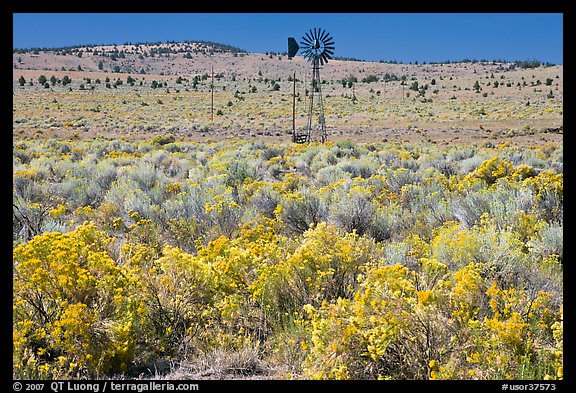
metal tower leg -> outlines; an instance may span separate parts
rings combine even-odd
[[[323,144],[327,138],[325,127],[325,123],[323,107],[322,93],[321,89],[320,68],[316,62],[313,66],[312,78],[310,88],[310,93],[308,113],[307,140],[310,143],[312,139],[312,124],[314,100],[314,95],[318,93],[318,108],[320,128],[320,139]],[[318,92],[315,90],[318,89]]]
[[[319,111],[320,133],[320,139],[323,144],[326,140],[326,136],[325,123],[323,107],[323,103],[321,85],[321,80],[320,78],[319,67],[316,71],[317,75],[318,97],[318,101],[320,111]]]

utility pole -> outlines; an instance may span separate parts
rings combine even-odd
[[[292,124],[293,138],[293,142],[297,141],[296,140],[296,136],[295,119],[295,103],[296,83],[296,74],[294,71],[293,78],[293,109]]]
[[[211,85],[211,111],[212,123],[214,120],[214,74],[213,67],[212,65],[211,72],[212,76],[211,77],[212,82]]]
[[[308,94],[307,90],[307,86],[306,73],[304,75],[304,90],[305,88],[304,95],[304,109],[307,110],[307,94]]]

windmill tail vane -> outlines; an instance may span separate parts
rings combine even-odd
[[[320,67],[328,63],[329,60],[333,58],[335,48],[333,39],[330,34],[323,29],[315,27],[301,37],[300,46],[293,37],[288,37],[288,58],[293,58],[300,49],[302,49],[301,55],[312,65],[312,77],[310,83],[309,96],[308,119],[306,134],[298,134],[294,126],[293,133],[293,142],[303,143],[312,141],[312,127],[313,107],[315,102],[314,98],[317,96],[316,104],[319,113],[318,117],[320,125],[320,141],[325,143],[327,136],[325,125],[321,87],[320,71]]]

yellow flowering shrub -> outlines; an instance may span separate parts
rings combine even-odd
[[[211,333],[209,329],[204,328],[208,322],[212,311],[212,298],[215,287],[208,267],[192,255],[183,252],[177,248],[168,246],[163,250],[162,257],[158,258],[150,269],[142,271],[141,276],[142,284],[145,290],[142,294],[144,323],[149,334],[145,337],[147,346],[153,349],[156,356],[170,356],[185,349],[190,344],[189,340],[199,337],[202,342],[203,335]]]
[[[393,265],[376,268],[367,273],[353,299],[339,299],[334,303],[323,303],[317,308],[309,305],[305,308],[311,318],[311,350],[304,363],[304,372],[311,378],[345,379],[368,378],[375,378],[379,376],[393,376],[399,365],[396,364],[400,341],[404,338],[404,331],[411,320],[409,314],[418,301],[418,296],[408,269],[400,265]]]
[[[482,276],[482,266],[471,264],[450,274],[446,266],[433,260],[422,259],[422,272],[416,273],[400,265],[385,266],[369,270],[353,299],[338,299],[333,303],[323,302],[318,308],[308,304],[305,308],[310,318],[310,351],[304,363],[306,377],[325,379],[391,378],[444,379],[529,379],[556,378],[561,371],[561,351],[557,349],[561,318],[553,309],[549,292],[541,292],[533,299],[528,292],[512,288],[504,289],[493,283],[488,287]],[[425,282],[436,276],[436,285],[426,289]]]
[[[372,241],[353,233],[347,233],[341,236],[335,227],[323,222],[304,233],[302,243],[290,254],[284,259],[273,265],[265,265],[252,285],[252,292],[254,299],[258,301],[262,298],[266,307],[281,314],[285,312],[290,313],[297,310],[305,304],[319,305],[325,300],[331,300],[340,297],[351,297],[357,285],[358,276],[369,265],[370,251],[374,249],[374,245]]]
[[[478,180],[483,182],[489,186],[495,184],[498,179],[507,177],[515,172],[512,163],[506,158],[501,158],[498,156],[494,156],[480,163],[480,166],[463,178],[459,185],[459,190],[466,190],[474,187],[474,183],[478,181]]]
[[[525,164],[521,164],[515,169],[513,175],[512,173],[512,178],[518,179],[518,180],[522,181],[528,178],[535,176],[537,173],[535,169],[531,166]]]
[[[439,228],[434,231],[434,236],[430,243],[430,255],[439,261],[450,266],[462,267],[472,261],[476,261],[481,257],[480,246],[478,237],[474,231],[463,228],[460,223],[453,222],[447,222]]]
[[[541,201],[548,192],[554,195],[559,199],[559,203],[562,203],[563,199],[563,173],[557,173],[551,170],[543,170],[535,176],[529,177],[523,180],[523,184],[531,188],[535,194],[535,198],[537,202]]]
[[[240,362],[248,354],[250,365],[235,367],[244,374],[274,369],[282,379],[563,379],[562,245],[563,183],[561,145],[526,147],[509,143],[486,147],[402,142],[360,144],[351,142],[267,145],[263,140],[186,142],[183,138],[162,146],[149,141],[118,139],[59,141],[28,140],[14,143],[13,322],[13,375],[17,378],[46,379],[130,377],[155,368],[160,359],[179,364],[220,360]],[[414,107],[415,117],[428,116]]]
[[[107,373],[112,370],[126,370],[126,366],[132,359],[136,336],[132,322],[134,310],[138,301],[134,291],[136,280],[131,270],[116,265],[109,254],[108,247],[114,239],[107,237],[92,224],[86,224],[67,234],[47,233],[36,237],[29,242],[14,249],[14,272],[13,285],[14,317],[13,324],[14,336],[18,338],[14,343],[14,366],[17,374],[24,378],[85,376],[92,377]]]
[[[560,310],[560,316],[558,320],[551,325],[552,330],[555,343],[553,348],[551,351],[552,358],[556,369],[556,373],[555,377],[559,379],[563,379],[563,325],[563,308],[561,305]],[[552,376],[548,375],[545,376],[545,379],[554,379],[554,373],[552,373]]]

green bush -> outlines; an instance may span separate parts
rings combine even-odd
[[[161,146],[171,143],[174,143],[176,139],[175,139],[174,135],[170,134],[165,134],[167,135],[159,135],[155,137],[152,139],[152,143]]]

